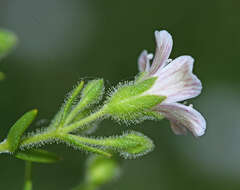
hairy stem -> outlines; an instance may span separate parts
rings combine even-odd
[[[72,132],[77,129],[81,127],[82,128],[88,124],[100,118],[105,115],[105,109],[103,106],[103,108],[87,117],[77,122],[71,124],[61,129],[61,132],[65,133],[69,133]]]
[[[63,128],[58,128],[55,130],[46,130],[45,132],[41,133],[28,137],[27,137],[21,142],[20,147],[22,149],[30,147],[34,147],[34,145],[42,144],[55,141],[56,140],[61,140],[63,136],[67,135],[72,132],[78,128],[86,126],[90,123],[102,117],[105,113],[104,109],[103,108],[98,111],[79,121],[71,124]],[[2,148],[3,150],[4,148],[4,146],[0,144],[0,153]]]
[[[32,145],[37,144],[45,142],[52,141],[56,138],[57,134],[57,132],[55,131],[50,131],[52,132],[47,132],[38,134],[30,137],[25,138],[21,143],[20,148],[25,148],[29,146],[34,146]]]

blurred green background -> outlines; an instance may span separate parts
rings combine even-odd
[[[4,139],[10,126],[25,112],[33,108],[39,108],[38,120],[32,128],[39,126],[46,125],[60,106],[67,92],[83,77],[91,78],[102,77],[106,80],[105,84],[107,88],[123,80],[131,80],[137,72],[137,57],[143,49],[148,49],[151,53],[155,51],[154,30],[167,29],[174,37],[174,46],[171,58],[186,54],[192,55],[195,59],[194,71],[202,81],[204,87],[201,96],[189,101],[205,116],[207,121],[207,130],[206,135],[198,139],[189,136],[176,136],[171,132],[168,121],[156,122],[148,121],[133,127],[121,126],[113,121],[104,121],[96,134],[101,135],[109,135],[130,129],[141,131],[154,140],[156,146],[155,151],[138,160],[122,160],[123,173],[120,179],[103,189],[108,190],[126,190],[131,189],[144,190],[148,189],[181,190],[198,190],[207,189],[230,190],[240,190],[240,153],[239,149],[240,129],[239,109],[240,105],[240,77],[239,73],[240,27],[240,1],[232,0],[207,0],[197,1],[193,0],[145,1],[134,0],[126,1],[48,0],[0,0],[0,28],[5,28],[15,32],[18,36],[20,41],[17,49],[9,56],[0,63],[0,70],[6,74],[6,79],[0,83],[0,117],[1,121],[0,132],[0,139]],[[76,185],[84,175],[84,162],[88,155],[67,148],[63,145],[49,146],[65,158],[60,163],[51,165],[35,164],[34,169],[34,190],[65,190]],[[0,189],[8,189],[13,190],[22,188],[23,178],[24,162],[2,154],[0,160]]]

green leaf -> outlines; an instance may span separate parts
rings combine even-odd
[[[100,100],[104,90],[104,83],[103,79],[96,79],[98,80],[93,80],[89,82],[88,83],[83,90],[82,95],[82,100],[80,101],[83,101],[87,103],[88,104],[93,104]]]
[[[11,32],[6,30],[0,29],[0,59],[4,58],[12,49],[15,45],[16,46],[18,40],[15,34]]]
[[[33,149],[35,150],[31,150],[21,151],[17,152],[15,156],[17,157],[15,158],[21,159],[27,161],[35,162],[40,163],[54,163],[60,160],[58,156],[55,154],[44,150],[38,149]]]
[[[63,105],[62,105],[60,109],[54,117],[51,122],[49,128],[48,126],[48,130],[53,130],[57,128],[62,127],[67,116],[71,110],[74,104],[74,103],[79,95],[79,94],[83,87],[84,83],[82,80],[71,92],[70,92],[67,99]]]
[[[88,83],[85,87],[82,92],[81,99],[79,102],[73,109],[69,114],[66,119],[65,124],[69,124],[83,109],[85,109],[101,100],[103,92],[104,92],[104,83],[102,79],[97,79],[99,80],[93,80],[89,82]]]
[[[70,110],[73,105],[74,102],[82,89],[84,84],[83,80],[82,82],[80,82],[77,86],[70,94],[65,104],[64,108],[63,117],[63,121],[67,115],[68,114]]]
[[[9,146],[9,150],[10,152],[14,152],[18,147],[22,136],[25,131],[29,126],[35,118],[37,115],[37,110],[35,109],[26,113],[19,119],[17,121],[11,128],[9,132],[7,137],[7,141]]]

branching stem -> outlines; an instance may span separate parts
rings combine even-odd
[[[41,133],[28,137],[24,139],[23,140],[20,145],[20,148],[24,149],[30,146],[32,147],[35,145],[37,145],[43,143],[52,142],[55,140],[61,140],[64,135],[67,135],[75,130],[79,128],[83,128],[82,129],[90,123],[93,122],[102,117],[105,115],[105,108],[103,108],[98,111],[79,121],[71,124],[65,127],[61,128],[57,128],[54,130],[46,130],[45,132]],[[6,145],[2,144],[0,144],[0,151],[5,148],[6,150]]]

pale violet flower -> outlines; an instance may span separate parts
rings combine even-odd
[[[202,86],[200,81],[192,72],[194,59],[189,56],[181,56],[173,60],[169,59],[170,54],[172,49],[173,41],[171,35],[167,31],[164,30],[155,32],[156,43],[157,45],[155,55],[151,65],[150,66],[150,61],[153,57],[153,54],[148,54],[146,50],[142,52],[138,60],[138,65],[140,72],[145,72],[143,79],[151,77],[157,77],[156,81],[154,84],[145,94],[157,95],[162,96],[166,96],[166,99],[160,104],[153,108],[154,111],[158,112],[163,115],[170,120],[171,126],[174,133],[178,135],[182,134],[186,134],[187,129],[195,136],[200,136],[204,134],[206,129],[206,122],[202,115],[191,106],[187,106],[177,102],[183,101],[197,96],[201,93]]]

